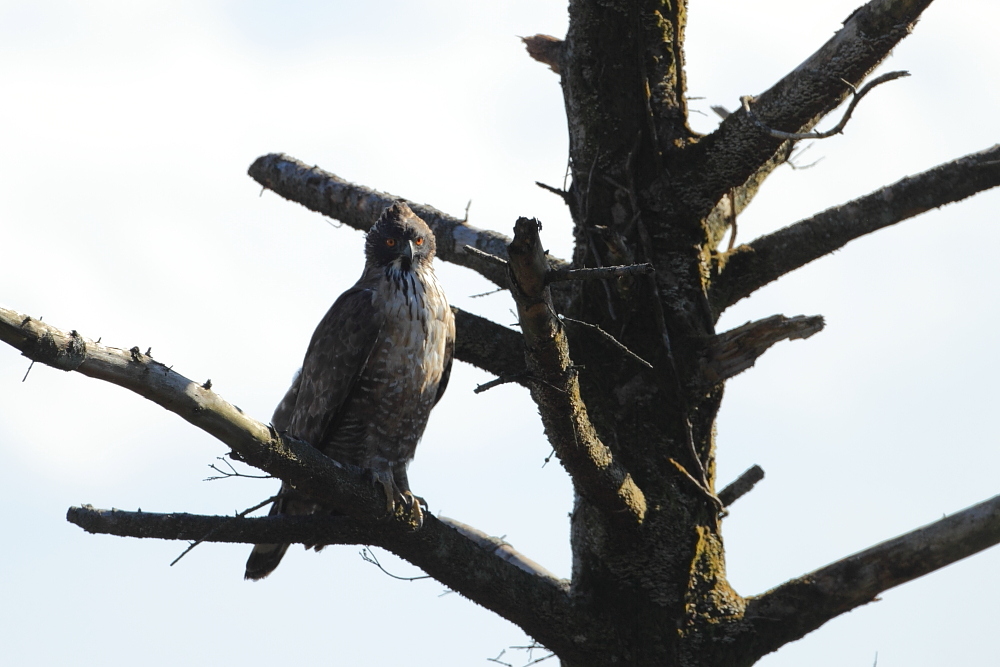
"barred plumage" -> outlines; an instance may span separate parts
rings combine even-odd
[[[423,520],[419,502],[410,492],[406,472],[433,408],[446,389],[452,361],[455,333],[454,317],[432,267],[436,244],[430,228],[402,202],[388,207],[365,237],[366,265],[360,280],[338,298],[314,332],[300,372],[273,415],[274,428],[311,443],[336,460],[367,468],[386,492],[389,511],[398,503],[405,504],[418,524]],[[289,545],[256,545],[247,563],[246,579],[261,579],[278,565]],[[337,508],[321,508],[307,498],[291,494],[272,505],[271,514],[306,514],[321,510],[335,512]]]

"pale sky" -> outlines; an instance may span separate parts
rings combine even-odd
[[[542,219],[545,244],[555,255],[569,256],[570,220],[560,200],[534,186],[536,180],[561,186],[566,165],[565,119],[557,76],[526,56],[516,35],[565,34],[564,2],[102,2],[0,1],[0,141],[0,304],[117,347],[140,346],[265,422],[284,391],[323,312],[360,274],[362,235],[264,192],[245,173],[257,155],[281,151],[363,184],[463,215],[468,202],[471,223],[508,233],[520,214]],[[276,481],[202,481],[226,447],[173,415],[116,386],[36,365],[22,384],[29,362],[8,347],[0,348],[0,528],[0,663],[13,665],[344,664],[480,665],[526,639],[520,630],[430,580],[399,583],[362,560],[357,547],[330,547],[318,555],[294,546],[274,576],[255,584],[242,579],[248,545],[203,544],[171,568],[184,543],[91,536],[63,519],[69,505],[223,514],[241,510],[274,493]],[[742,595],[755,593],[1000,493],[1000,449],[995,428],[1000,269],[994,257],[1000,193],[991,192],[864,238],[758,292],[723,316],[720,330],[773,314],[824,314],[827,330],[808,340],[780,344],[728,385],[719,423],[719,486],[757,462],[768,476],[724,521],[730,581]],[[993,33],[1000,11],[992,0],[935,3],[881,70],[907,69],[913,76],[881,87],[861,103],[844,135],[814,144],[801,159],[811,170],[778,169],[739,223],[742,242],[998,141],[1000,48]],[[553,572],[568,577],[570,484],[556,461],[541,467],[549,451],[526,391],[510,384],[476,396],[471,390],[490,376],[460,363],[411,466],[410,482],[432,509],[502,537]],[[868,667],[878,651],[879,667],[995,663],[1000,549],[992,549],[890,592],[757,663],[765,667]],[[686,67],[695,129],[709,133],[717,123],[709,105],[736,108],[740,95],[761,93],[821,45],[860,1],[834,0],[809,6],[777,0],[691,1]],[[469,298],[491,287],[466,269],[437,264],[452,303],[510,325],[514,320],[508,295]],[[420,573],[380,550],[381,563],[398,575]],[[528,657],[509,649],[503,659],[519,667]]]

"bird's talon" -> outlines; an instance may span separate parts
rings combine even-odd
[[[403,495],[405,505],[408,510],[409,519],[411,524],[416,531],[423,527],[423,509],[422,505],[425,505],[422,498],[417,497],[407,490]]]

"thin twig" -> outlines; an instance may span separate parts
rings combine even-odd
[[[804,170],[809,169],[815,166],[824,159],[823,155],[816,160],[806,165],[799,165],[794,161],[799,159],[810,149],[817,144],[810,143],[799,149],[797,146],[794,153],[789,155],[785,162],[788,166],[794,170]]]
[[[565,190],[536,181],[535,184],[539,187],[543,189],[553,193],[560,197],[564,202],[568,202],[569,193]]]
[[[284,496],[285,494],[279,493],[235,515],[232,519],[243,518],[248,514],[269,504],[276,501]],[[171,567],[181,560],[186,554],[205,541],[221,528],[223,524],[220,525],[208,532],[201,538],[193,543],[173,561],[170,564]]]
[[[545,646],[540,644],[536,641],[531,644],[526,646],[510,646],[511,649],[527,651],[529,662],[525,663],[522,667],[529,667],[533,665],[555,657],[555,653],[548,650]],[[548,654],[533,660],[533,650],[547,650]]]
[[[610,334],[597,325],[558,314],[559,319],[563,321],[578,324],[594,330],[610,342],[627,356],[632,359],[652,370],[653,365],[632,351]]]
[[[523,373],[517,373],[519,374],[506,375],[498,377],[493,380],[477,386],[474,390],[474,394],[479,394],[500,385],[515,382],[521,382],[527,378],[529,374]]]
[[[228,467],[229,471],[222,470],[215,464],[210,464],[208,467],[221,474],[208,477],[202,481],[211,481],[236,477],[240,477],[254,479],[272,479],[273,475],[250,475],[238,472],[230,462],[224,457],[215,457]]]
[[[730,205],[730,214],[729,218],[730,226],[730,235],[728,249],[730,252],[734,247],[737,234],[737,222],[736,199],[736,188],[731,188],[728,194]]]
[[[430,575],[425,575],[414,577],[402,577],[388,572],[380,563],[374,553],[369,550],[371,548],[365,547],[360,553],[362,559],[377,566],[383,573],[395,579],[405,581],[413,581],[432,578]]]
[[[503,649],[495,658],[487,658],[487,661],[496,663],[502,665],[506,667],[514,667],[509,663],[504,662],[499,659],[505,654],[506,650],[507,649]]]
[[[753,100],[753,96],[745,96],[741,97],[742,106],[748,117],[761,128],[768,132],[772,137],[785,140],[820,139],[827,138],[842,132],[857,105],[863,97],[875,87],[881,84],[892,80],[911,75],[906,71],[893,71],[875,78],[859,90],[845,80],[844,83],[851,88],[853,98],[840,122],[830,130],[823,132],[791,133],[773,129],[763,124],[756,116],[750,108],[750,104]]]
[[[555,657],[556,653],[550,652],[549,654],[541,657],[537,659],[531,660],[530,662],[526,663],[524,667],[529,667],[532,665],[542,662],[551,658]],[[530,660],[530,654],[529,657]]]
[[[546,283],[576,280],[588,280],[617,278],[625,276],[648,274],[653,273],[655,269],[651,263],[645,263],[621,266],[611,266],[595,268],[567,269],[552,269],[546,272],[545,279]]]
[[[483,251],[471,245],[465,245],[464,247],[465,251],[481,258],[497,266],[506,267],[507,261],[499,256]]]
[[[691,474],[686,468],[674,459],[670,457],[669,461],[681,474],[683,478],[689,481],[692,486],[714,506],[715,506],[720,513],[724,511],[724,506],[717,496],[714,495],[694,477]]]
[[[506,290],[507,288],[503,287],[499,287],[490,291],[472,295],[468,298],[480,298],[501,292]]]
[[[685,412],[686,439],[688,447],[688,452],[692,458],[696,470],[698,474],[698,480],[702,488],[710,495],[707,476],[704,464],[698,454],[693,435],[693,426],[686,410]],[[714,499],[721,505],[722,503],[716,498]]]

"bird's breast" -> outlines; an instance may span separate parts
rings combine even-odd
[[[406,272],[396,278],[387,280],[378,295],[385,317],[380,343],[374,354],[381,358],[373,361],[395,371],[389,385],[392,393],[410,393],[422,399],[429,394],[432,402],[443,374],[448,340],[452,330],[451,313],[445,296],[433,273],[429,271],[422,275],[416,272]]]

